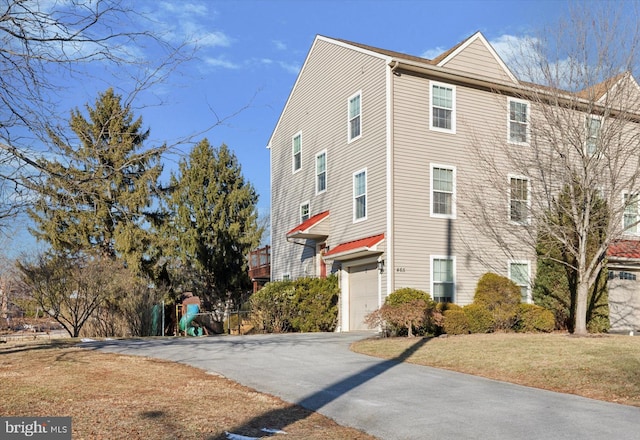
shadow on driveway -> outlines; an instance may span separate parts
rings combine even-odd
[[[262,438],[270,436],[260,429],[267,427],[270,429],[286,431],[287,426],[304,419],[333,401],[350,391],[383,374],[392,368],[402,363],[429,341],[431,338],[420,338],[394,359],[383,360],[304,398],[294,403],[303,408],[297,409],[291,407],[270,411],[255,418],[240,426],[236,426],[228,431],[237,434]],[[209,437],[209,440],[223,440],[227,439],[226,435]],[[279,420],[279,426],[273,426],[274,420]]]

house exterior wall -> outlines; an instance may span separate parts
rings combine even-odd
[[[510,264],[528,265],[528,280],[532,282],[536,269],[535,234],[527,234],[526,229],[536,231],[535,224],[523,225],[510,221],[510,178],[526,178],[531,186],[536,178],[515,169],[506,156],[526,156],[534,151],[525,143],[509,142],[509,102],[524,98],[510,95],[515,80],[482,37],[470,39],[438,66],[415,66],[415,60],[409,60],[400,69],[390,56],[344,42],[318,36],[313,45],[270,141],[272,186],[271,220],[272,244],[271,280],[318,275],[319,260],[318,240],[285,240],[287,232],[301,223],[299,208],[302,203],[309,203],[309,216],[327,211],[331,213],[322,223],[328,251],[340,244],[384,233],[385,237],[374,252],[332,262],[327,272],[338,272],[342,290],[339,321],[342,329],[356,328],[349,320],[364,294],[353,282],[352,274],[372,273],[371,266],[382,261],[385,269],[376,268],[378,303],[382,303],[388,293],[403,287],[421,288],[434,296],[433,259],[452,258],[454,263],[454,301],[462,306],[472,302],[478,279],[488,271],[510,277]],[[433,215],[432,167],[454,169],[454,212],[449,216]],[[434,83],[449,86],[455,91],[454,127],[451,131],[433,129],[431,95]],[[611,295],[612,319],[625,326],[626,315],[640,323],[640,305],[634,293],[614,282],[610,285],[617,291]],[[354,221],[354,173],[367,170],[367,215],[365,220]],[[361,136],[351,141],[348,136],[348,99],[357,94],[361,100]],[[538,103],[528,102],[528,130],[552,126]],[[316,155],[321,152],[326,154],[326,192],[316,193]],[[293,137],[301,136],[300,170],[293,168]],[[480,228],[489,220],[496,220],[494,232],[502,241],[501,247]],[[566,121],[575,119],[577,128],[585,119],[585,113],[569,110]],[[491,155],[493,162],[489,169],[477,159],[484,153]],[[545,202],[535,206],[529,198],[529,211],[549,208]],[[525,246],[520,238],[527,236],[533,240]],[[557,161],[549,160],[550,166],[562,166]],[[366,278],[366,286],[374,285],[373,279]],[[365,299],[373,297],[368,286]],[[501,92],[495,91],[494,84],[501,84]]]
[[[463,305],[472,302],[477,281],[482,274],[490,270],[508,277],[508,264],[510,260],[527,261],[533,270],[535,257],[532,253],[512,250],[516,254],[508,257],[494,242],[478,234],[473,223],[479,221],[465,205],[469,203],[468,195],[482,187],[487,196],[507,199],[505,194],[498,194],[490,182],[484,181],[475,158],[480,143],[506,142],[506,97],[458,84],[456,86],[456,133],[444,133],[429,129],[430,83],[435,80],[442,84],[440,79],[400,71],[394,78],[393,175],[394,220],[393,261],[393,290],[409,286],[432,292],[431,256],[452,256],[455,260],[455,302]],[[431,165],[454,167],[455,171],[455,200],[456,212],[454,218],[440,218],[431,215]],[[514,227],[508,224],[508,205],[505,200],[502,214],[505,228]],[[493,268],[486,267],[487,258],[493,262]]]
[[[298,209],[301,203],[309,201],[310,215],[329,210],[330,233],[326,243],[329,248],[341,243],[384,232],[386,226],[385,207],[386,199],[385,168],[386,135],[385,90],[385,59],[364,52],[348,49],[319,37],[315,41],[270,142],[272,183],[272,280],[278,280],[286,273],[292,278],[317,275],[313,269],[317,264],[313,259],[321,258],[309,247],[285,241],[286,233],[301,222]],[[353,175],[360,170],[366,170],[367,186],[367,220],[353,221]],[[348,99],[357,93],[361,93],[361,137],[348,141]],[[316,195],[315,180],[315,157],[320,151],[326,151],[327,165],[327,190]],[[292,169],[292,137],[298,133],[302,136],[301,169],[294,173]],[[298,243],[315,246],[314,241],[297,239]],[[335,264],[329,270],[335,271],[341,265]]]

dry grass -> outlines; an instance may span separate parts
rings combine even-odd
[[[286,439],[374,439],[360,431],[340,426],[328,418],[224,379],[185,365],[147,358],[109,354],[75,348],[72,343],[56,340],[38,343],[7,343],[0,346],[0,416],[72,416],[73,439],[226,439],[225,431],[248,436],[267,437],[262,428],[281,429],[287,432]]]
[[[602,400],[636,406],[640,406],[640,337],[607,335],[588,337],[576,337],[563,334],[520,334],[496,333],[496,334],[457,336],[424,340],[404,338],[371,339],[359,342],[351,346],[354,351],[387,359],[398,358],[412,363],[457,371],[499,380]]]

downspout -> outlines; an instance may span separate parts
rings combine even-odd
[[[387,296],[392,292],[395,285],[394,256],[394,248],[395,244],[394,235],[394,213],[393,209],[394,203],[394,173],[393,134],[393,101],[394,97],[393,90],[393,78],[400,63],[398,60],[394,60],[392,65],[388,64],[386,83],[386,127],[386,175],[387,205],[386,209],[387,215],[386,224],[387,222],[386,238],[387,242],[386,251],[386,294]],[[379,299],[380,305],[382,305],[382,298]]]

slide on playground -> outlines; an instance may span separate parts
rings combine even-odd
[[[190,326],[191,322],[195,319],[199,311],[199,306],[196,304],[186,304],[186,311],[180,319],[179,324],[180,331],[186,331],[187,334],[191,336],[202,336],[203,332],[202,327],[198,327]]]

